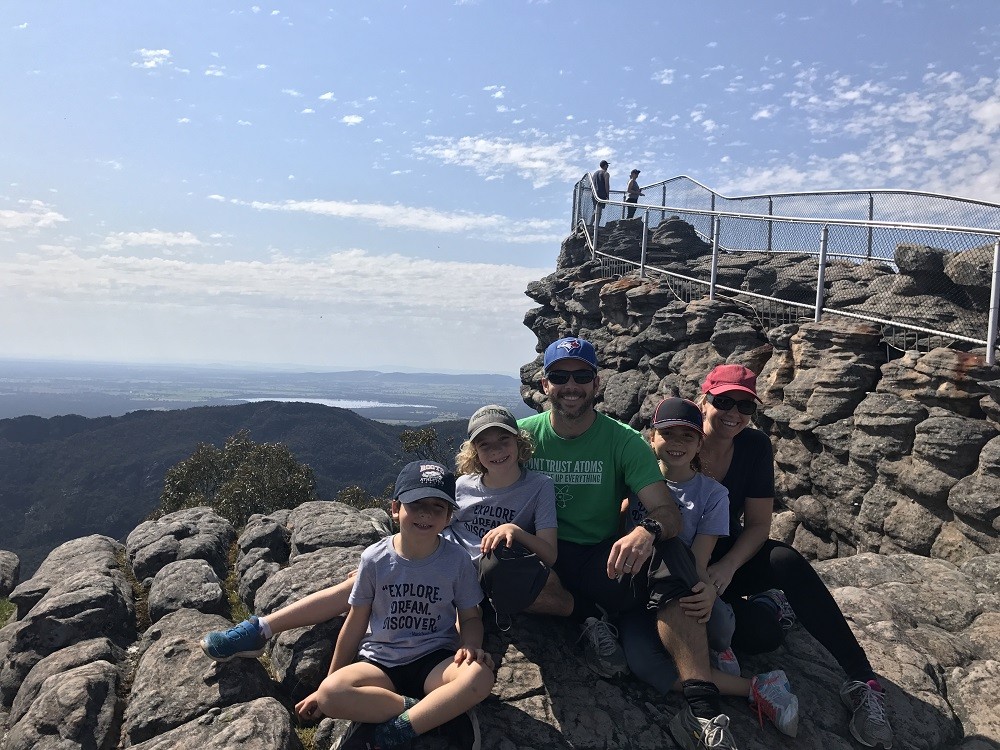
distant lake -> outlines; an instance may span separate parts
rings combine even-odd
[[[430,405],[398,403],[390,403],[377,401],[359,400],[317,399],[291,397],[287,398],[275,397],[268,397],[264,398],[250,398],[232,399],[238,402],[254,403],[267,401],[286,402],[295,402],[310,403],[353,410],[360,409],[385,408],[415,408],[432,409],[437,408]]]

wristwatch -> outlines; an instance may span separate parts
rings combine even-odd
[[[640,526],[652,534],[654,538],[653,541],[655,542],[659,541],[662,531],[662,527],[660,523],[651,518],[647,517],[641,521]]]

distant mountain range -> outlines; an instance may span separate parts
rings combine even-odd
[[[304,400],[349,408],[367,418],[403,424],[415,424],[468,417],[482,404],[499,403],[509,407],[520,417],[531,413],[520,398],[520,380],[506,375],[381,372],[369,370],[307,372],[165,365],[0,360],[0,418],[33,415],[45,417],[73,414],[89,417],[118,416],[137,410],[179,409],[205,405],[223,405],[260,400]]]
[[[121,538],[157,507],[166,470],[190,455],[201,441],[221,446],[227,437],[245,428],[255,442],[285,443],[299,461],[309,464],[315,470],[319,498],[330,499],[346,486],[357,485],[376,495],[392,484],[404,457],[398,437],[403,427],[370,420],[349,410],[308,403],[263,402],[158,411],[137,411],[115,417],[88,418],[74,415],[45,418],[30,415],[0,420],[0,549],[12,550],[22,558],[22,580],[30,575],[48,552],[63,541],[95,533]],[[466,419],[436,422],[442,445],[456,448],[464,436]]]

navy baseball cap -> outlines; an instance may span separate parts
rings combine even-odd
[[[594,370],[599,369],[595,350],[592,344],[584,339],[573,337],[565,337],[554,342],[546,348],[543,361],[543,371],[548,372],[557,362],[567,359],[572,359],[586,363]]]
[[[418,460],[408,463],[399,473],[394,490],[393,499],[405,504],[428,498],[439,498],[445,500],[454,508],[458,508],[455,498],[455,476],[441,464],[428,460]]]
[[[686,399],[672,397],[662,400],[656,407],[651,424],[652,429],[662,429],[673,426],[686,426],[696,430],[699,434],[704,435],[703,426],[703,417],[700,408],[693,402]]]

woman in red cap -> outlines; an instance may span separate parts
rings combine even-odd
[[[774,499],[774,462],[768,435],[749,425],[760,401],[756,391],[756,374],[742,365],[724,364],[713,369],[702,384],[699,402],[703,413],[704,441],[700,454],[702,472],[722,483],[730,493],[730,536],[719,538],[707,571],[720,596],[732,605],[737,618],[732,648],[737,652],[758,653],[776,648],[796,618],[836,659],[848,676],[839,694],[852,713],[849,727],[854,737],[865,746],[891,748],[893,733],[888,720],[885,694],[865,654],[828,589],[805,558],[791,546],[769,538]]]

